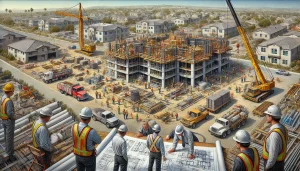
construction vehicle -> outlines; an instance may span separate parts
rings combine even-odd
[[[258,64],[257,60],[253,51],[246,33],[240,22],[234,9],[230,1],[231,0],[226,0],[228,6],[231,12],[237,26],[237,29],[241,37],[248,54],[248,56],[255,70],[256,76],[256,80],[255,84],[251,87],[248,88],[246,92],[242,95],[244,98],[255,102],[259,102],[274,93],[275,82],[273,76],[269,81],[265,79],[265,78]]]
[[[83,17],[82,10],[83,9],[81,5],[81,3],[79,3],[79,10],[78,15],[73,14],[64,12],[62,11],[56,11],[55,14],[63,16],[66,16],[76,18],[78,19],[79,26],[78,31],[79,29],[79,37],[78,35],[79,41],[78,39],[80,50],[75,50],[75,52],[81,53],[89,56],[93,55],[94,51],[96,50],[96,46],[94,42],[94,44],[85,45],[84,42],[84,30],[83,25],[84,27],[84,21],[82,20],[88,20],[89,23],[90,19],[87,17]]]
[[[254,117],[256,115],[262,117],[264,116],[264,112],[268,109],[268,107],[274,104],[274,103],[268,101],[264,101],[264,102],[254,109],[252,113],[253,113]]]
[[[81,86],[78,84],[74,84],[66,81],[64,82],[58,83],[57,86],[58,90],[63,94],[69,95],[75,98],[79,101],[82,101],[88,99],[88,95],[84,89],[85,88]]]
[[[242,126],[244,126],[248,117],[248,112],[246,108],[244,106],[240,105],[237,105],[234,107],[227,113],[220,118],[216,119],[214,124],[209,128],[209,132],[213,135],[224,138],[228,135],[230,135],[232,131],[233,131],[240,128]]]
[[[112,112],[104,110],[104,109],[99,108],[95,108],[91,111],[93,112],[93,116],[92,117],[94,121],[99,121],[106,125],[107,128],[116,127],[118,126],[120,122],[119,120]]]
[[[195,108],[188,112],[188,115],[182,117],[180,121],[184,126],[194,128],[192,129],[196,128],[196,125],[201,121],[205,119],[208,120],[209,116],[209,112],[205,107],[201,106],[197,107],[199,108]]]
[[[66,78],[72,75],[72,69],[59,69],[57,70],[50,70],[46,72],[42,73],[41,78],[45,83],[50,83],[57,80],[62,80],[60,79]]]

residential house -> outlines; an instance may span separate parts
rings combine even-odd
[[[300,53],[300,38],[296,38],[283,36],[279,36],[272,39],[266,41],[258,45],[257,55],[259,60],[274,64],[276,64],[286,66],[290,66],[290,65],[293,60],[300,59],[299,57]]]
[[[200,19],[201,18],[190,18],[184,17],[186,18],[177,18],[173,20],[176,26],[177,25],[185,25],[190,24],[199,23]]]
[[[222,23],[215,23],[204,26],[200,29],[202,29],[202,35],[206,37],[217,37],[222,38],[229,37],[233,37],[238,35],[238,31],[237,31],[235,22],[224,22]]]
[[[294,31],[290,31],[287,33],[283,34],[283,36],[286,36],[296,38],[300,38],[300,32],[298,31],[292,30]]]
[[[261,29],[256,30],[258,31],[253,32],[253,38],[256,39],[263,39],[268,40],[276,37],[282,35],[287,32],[287,27],[285,26],[283,26],[279,24],[277,25],[269,26],[269,27]]]
[[[140,21],[136,23],[136,32],[139,33],[144,33],[157,34],[170,32],[172,27],[174,26],[174,23],[172,21],[156,19],[152,19],[154,20],[146,20]]]
[[[93,24],[88,26],[84,26],[84,37],[85,39],[94,41],[96,40],[100,42],[111,42],[117,40],[123,40],[129,37],[129,31],[128,27],[123,26],[114,24],[99,23],[97,24]],[[78,25],[76,25],[74,29],[74,34],[78,35],[79,37]]]
[[[27,26],[29,25],[29,19],[28,18],[16,17],[17,18],[13,18],[14,23],[16,24],[20,24],[21,26],[21,24]]]
[[[291,20],[285,20],[281,23],[280,24],[280,25],[285,26],[288,28],[286,29],[290,29],[293,24],[293,21]]]
[[[24,39],[26,38],[26,36],[22,35],[12,32],[2,29],[0,29],[0,49],[7,50],[7,45]]]
[[[8,53],[14,56],[16,59],[21,61],[25,63],[38,61],[42,61],[57,57],[57,52],[59,47],[46,42],[42,42],[37,40],[25,39],[8,45]]]

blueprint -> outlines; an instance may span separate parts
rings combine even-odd
[[[217,153],[215,147],[203,147],[195,146],[194,151],[195,159],[192,160],[188,159],[188,151],[187,147],[182,148],[181,144],[178,144],[176,152],[169,154],[166,152],[172,148],[172,143],[166,142],[164,143],[165,147],[167,161],[163,162],[162,160],[162,170],[165,171],[218,171]],[[124,136],[127,143],[128,167],[128,171],[143,171],[147,170],[149,161],[149,151],[146,145],[146,140],[143,140],[127,136]],[[97,157],[96,170],[113,170],[114,162],[114,154],[111,141],[107,146]],[[153,167],[155,169],[155,163]]]

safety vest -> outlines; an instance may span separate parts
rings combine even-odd
[[[1,105],[1,119],[4,120],[8,120],[9,118],[7,114],[6,113],[6,103],[11,99],[9,98],[5,98]]]
[[[37,131],[39,128],[39,127],[43,126],[47,127],[42,123],[40,123],[35,126],[36,121],[35,121],[32,126],[32,138],[33,146],[36,148],[38,148],[38,145],[36,141],[35,135]]]
[[[92,156],[94,152],[95,151],[88,151],[87,148],[87,140],[89,133],[92,129],[92,128],[88,126],[84,127],[80,134],[79,133],[79,125],[77,124],[76,123],[73,127],[73,139],[74,143],[73,150],[74,154],[85,157]]]
[[[149,134],[150,142],[150,148],[149,148],[151,152],[160,152],[160,149],[157,147],[156,146],[157,141],[159,140],[160,136],[156,136],[156,137],[153,141],[153,134],[151,134],[150,136]]]
[[[259,155],[257,149],[253,147],[249,147],[253,150],[254,156],[254,164],[253,161],[244,153],[237,154],[239,155],[237,156],[241,159],[245,166],[246,170],[247,171],[259,171],[259,163],[260,163],[259,159]]]
[[[266,145],[267,139],[270,135],[272,132],[276,132],[280,135],[282,142],[282,149],[278,156],[277,157],[276,161],[281,162],[279,161],[284,161],[286,157],[287,145],[288,138],[288,134],[287,130],[283,125],[285,132],[285,134],[283,134],[283,132],[278,128],[273,129],[272,131],[268,133],[268,134],[264,140],[263,150],[262,154],[262,158],[265,160],[268,160],[269,156],[269,151],[268,153]]]

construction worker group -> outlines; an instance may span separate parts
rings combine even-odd
[[[77,169],[79,171],[92,171],[96,170],[96,160],[97,152],[94,145],[101,143],[101,139],[95,130],[88,125],[93,115],[91,108],[85,107],[80,111],[80,122],[73,125],[70,131],[73,138],[73,152],[75,156]],[[265,112],[266,121],[272,125],[264,141],[263,149],[261,153],[264,161],[264,169],[270,171],[284,171],[284,161],[286,157],[288,134],[287,129],[279,122],[281,118],[281,111],[279,107],[275,105],[271,105]],[[52,115],[52,108],[45,107],[39,111],[39,119],[33,122],[32,127],[32,140],[33,146],[44,154],[39,161],[45,169],[51,166],[51,160],[53,149],[47,124],[50,120]],[[10,98],[14,93],[14,84],[8,83],[3,87],[4,95],[1,100],[1,116],[5,140],[5,150],[8,155],[8,160],[12,162],[16,160],[14,153],[14,130],[16,117],[13,103]],[[234,162],[233,171],[258,171],[260,166],[260,161],[259,152],[255,147],[250,147],[251,143],[251,138],[249,133],[244,130],[238,130],[233,138],[236,142],[236,146],[240,151]],[[148,170],[153,170],[154,160],[156,163],[156,170],[161,170],[161,162],[167,160],[165,150],[163,138],[159,134],[161,130],[160,125],[156,124],[151,128],[147,122],[143,122],[142,128],[138,131],[137,137],[147,136],[146,144],[149,151],[149,161]],[[114,162],[114,171],[122,170],[120,171],[126,171],[129,160],[127,156],[127,145],[124,137],[128,131],[126,124],[119,126],[117,135],[112,140],[113,153],[115,153]],[[182,125],[178,125],[166,138],[167,141],[173,138],[173,146],[167,153],[176,152],[177,145],[180,139],[183,147],[188,147],[188,159],[195,159],[194,150],[194,142],[199,141],[193,132],[185,129]]]

